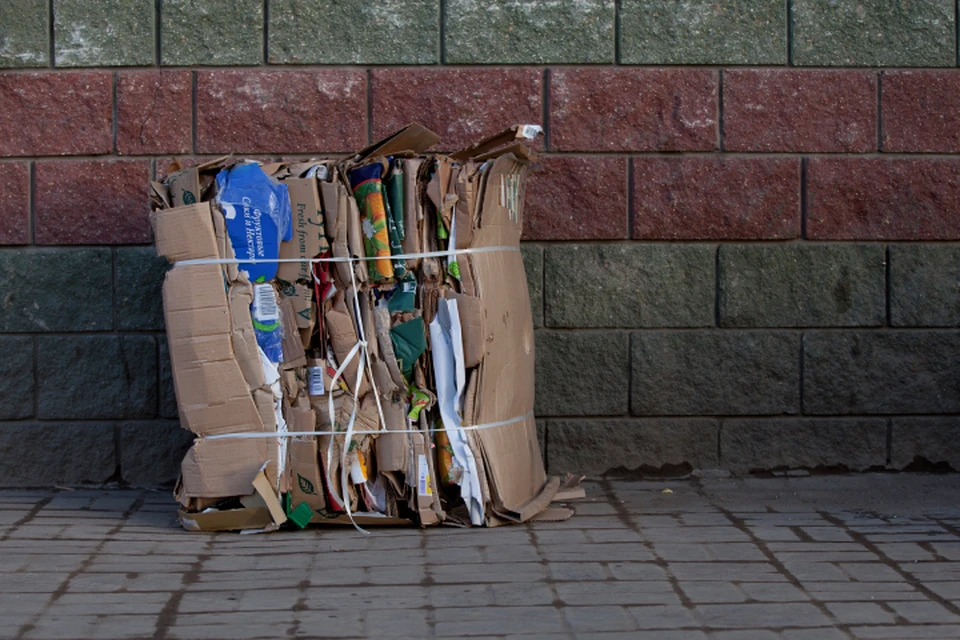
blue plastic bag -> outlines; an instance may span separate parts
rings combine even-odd
[[[240,261],[239,268],[248,272],[249,279],[253,282],[267,282],[275,277],[278,265],[274,262],[251,264],[243,260],[276,260],[279,256],[279,242],[292,240],[292,218],[291,205],[287,186],[271,179],[266,175],[258,164],[248,163],[221,170],[216,177],[218,191],[216,199],[224,214],[228,233],[236,258]]]

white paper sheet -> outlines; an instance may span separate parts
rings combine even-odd
[[[465,432],[462,428],[462,396],[466,382],[462,337],[457,300],[441,298],[438,302],[437,315],[430,324],[431,344],[437,395],[442,421],[452,448],[454,466],[463,471],[460,479],[461,495],[469,511],[472,525],[479,526],[484,523],[483,499],[480,487],[476,463]]]

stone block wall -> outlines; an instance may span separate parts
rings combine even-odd
[[[439,132],[448,150],[517,122],[542,124],[541,157],[528,186],[524,249],[537,329],[537,408],[549,471],[676,473],[698,468],[731,470],[960,468],[960,83],[956,0],[617,0],[378,0],[20,0],[0,5],[0,485],[114,482],[153,486],[173,481],[188,434],[178,427],[158,292],[165,268],[151,248],[146,184],[178,156],[188,162],[225,153],[284,159],[351,151],[414,119]]]

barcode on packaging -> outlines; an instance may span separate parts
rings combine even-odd
[[[308,394],[312,396],[321,396],[325,394],[324,377],[324,371],[322,366],[312,366],[307,368],[308,378]]]
[[[423,496],[432,496],[432,487],[430,481],[429,470],[426,457],[424,454],[418,454],[418,495]]]
[[[256,320],[260,322],[275,322],[279,320],[279,311],[275,293],[271,284],[258,284],[254,286],[254,294],[253,315]]]
[[[520,131],[520,136],[528,140],[531,140],[535,138],[542,132],[542,128],[538,125],[531,125],[523,125]]]

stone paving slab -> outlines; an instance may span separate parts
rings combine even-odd
[[[723,640],[943,639],[960,637],[960,475],[872,474],[789,478],[691,479],[652,482],[607,479],[585,483],[588,499],[574,503],[578,513],[570,521],[491,529],[377,529],[365,535],[351,529],[315,529],[258,536],[186,533],[177,526],[174,501],[166,493],[109,489],[0,491],[0,637],[17,639],[360,638],[559,638]]]

